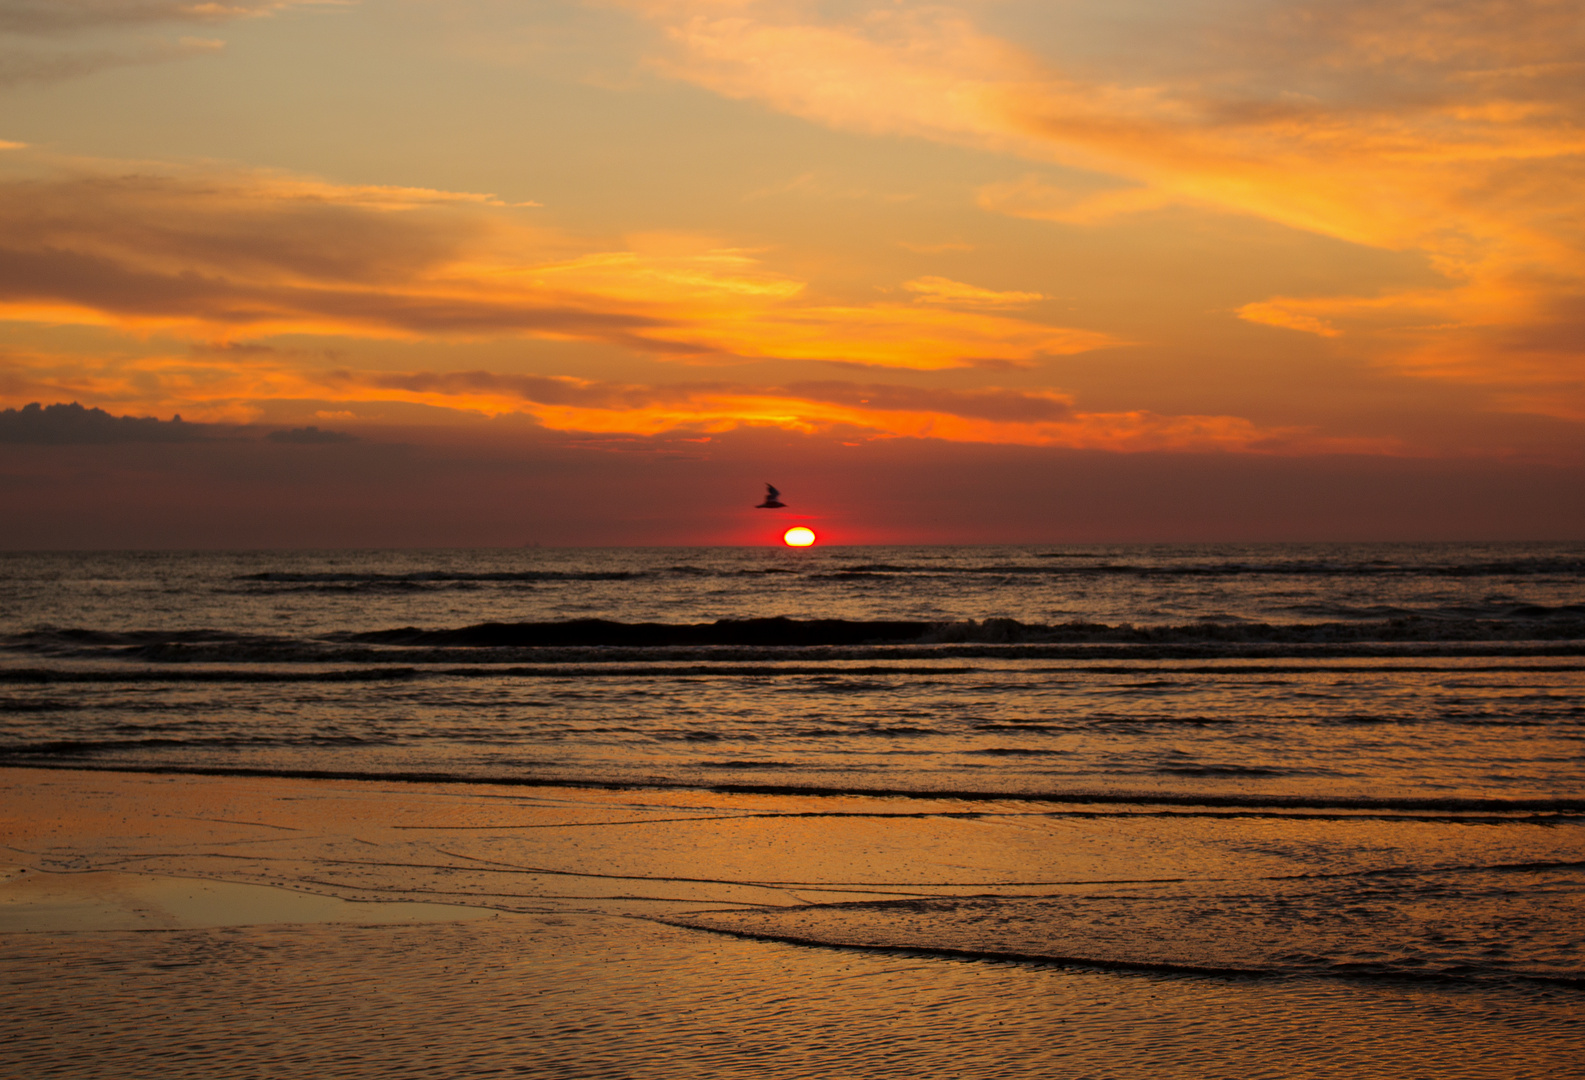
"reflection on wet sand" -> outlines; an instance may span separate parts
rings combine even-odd
[[[19,1005],[0,1018],[0,1062],[24,1075],[271,1075],[295,1069],[345,1076],[474,1075],[500,1069],[532,1076],[1117,1076],[1561,1076],[1578,1053],[1579,824],[1571,815],[1269,811],[716,793],[681,790],[598,790],[11,770],[0,771],[0,820],[11,870],[0,892],[0,967]],[[1522,875],[1512,911],[1490,898]]]
[[[494,913],[474,907],[424,903],[373,903],[352,901],[276,887],[156,875],[110,872],[62,873],[29,873],[23,868],[0,868],[0,932],[136,930],[175,930],[281,924],[330,923],[380,924],[449,921],[487,916]]]
[[[14,1003],[0,1019],[0,1063],[10,1075],[138,1078],[291,1076],[386,1077],[479,1076],[677,1078],[1095,1077],[1466,1078],[1565,1076],[1578,1061],[1577,996],[1477,995],[1411,984],[1345,988],[1323,982],[1191,978],[865,954],[732,939],[627,919],[569,914],[381,927],[294,926],[157,933],[0,935],[0,967]]]

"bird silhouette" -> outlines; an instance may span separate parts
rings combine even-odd
[[[756,508],[783,508],[786,504],[778,500],[780,493],[773,485],[766,483],[767,494],[764,502],[757,504]]]

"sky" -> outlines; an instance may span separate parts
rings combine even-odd
[[[810,525],[825,543],[1045,543],[1110,541],[1580,539],[1585,528],[1585,18],[1572,0],[966,0],[951,5],[879,0],[0,0],[0,410],[71,403],[94,409],[0,412],[0,548],[515,546],[773,543],[787,525]],[[782,489],[786,511],[755,510],[767,481]]]

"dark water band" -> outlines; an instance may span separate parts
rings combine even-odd
[[[708,922],[650,916],[632,916],[663,924],[739,938],[818,948],[913,956],[1152,974],[1243,979],[1314,977],[1380,982],[1432,983],[1446,985],[1496,984],[1530,984],[1585,989],[1585,978],[1509,972],[1474,975],[1450,972],[1397,970],[1373,971],[1353,969],[1253,967],[1192,964],[1015,951],[965,949],[941,946],[858,942],[727,927]]]
[[[825,797],[866,797],[959,802],[1040,803],[1067,806],[1140,806],[1218,808],[1233,810],[1337,810],[1515,814],[1520,813],[1576,813],[1585,811],[1585,797],[1509,799],[1491,798],[1169,794],[1119,791],[1057,791],[944,789],[798,784],[682,782],[648,778],[641,780],[572,778],[529,775],[462,774],[426,771],[274,768],[239,766],[37,761],[0,755],[0,767],[123,773],[467,785],[598,790],[689,790],[731,794]]]

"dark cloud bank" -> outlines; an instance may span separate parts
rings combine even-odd
[[[357,437],[346,433],[329,430],[322,430],[316,426],[305,427],[274,431],[265,436],[268,441],[277,443],[306,445],[340,443],[356,441]]]
[[[86,408],[75,402],[43,406],[36,402],[19,409],[0,410],[0,443],[55,444],[167,443],[196,441],[212,437],[208,425],[184,422],[178,414],[171,421],[112,415],[99,408]]]
[[[186,422],[177,414],[169,422],[150,417],[115,416],[99,408],[86,408],[75,402],[44,406],[35,402],[21,408],[0,410],[0,443],[43,445],[99,445],[141,443],[187,443],[220,440],[251,441],[243,429],[227,425]],[[270,443],[308,445],[357,442],[356,435],[309,426],[268,432],[263,438]]]

